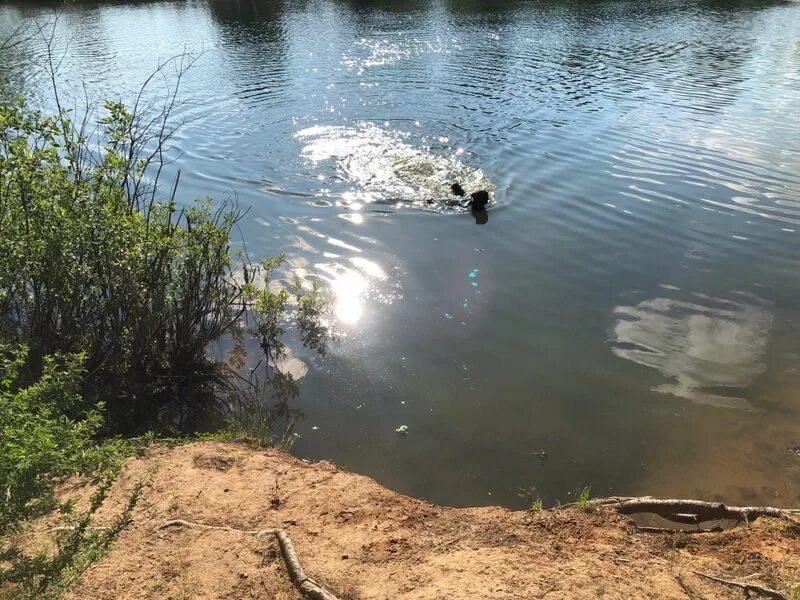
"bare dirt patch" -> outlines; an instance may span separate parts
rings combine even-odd
[[[203,469],[215,469],[221,471],[227,471],[237,463],[235,457],[226,456],[214,453],[197,454],[192,461],[196,467]]]
[[[218,598],[300,598],[290,581],[276,541],[231,531],[184,528],[156,529],[172,518],[251,531],[276,527],[289,532],[306,573],[343,599],[468,599],[744,598],[744,590],[708,579],[697,573],[756,584],[789,594],[790,583],[800,581],[800,537],[784,522],[763,518],[748,526],[722,532],[694,534],[638,532],[631,520],[606,507],[586,512],[576,508],[530,513],[493,507],[462,509],[440,507],[391,492],[369,478],[348,473],[327,462],[307,464],[277,450],[254,450],[242,445],[205,442],[172,448],[153,448],[143,458],[130,459],[105,508],[109,516],[125,503],[126,493],[138,479],[153,478],[136,511],[133,524],[123,532],[108,556],[85,573],[69,595],[71,599]],[[72,487],[69,494],[89,494]]]

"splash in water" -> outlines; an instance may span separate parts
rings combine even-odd
[[[409,143],[408,136],[394,130],[388,130],[371,123],[361,123],[353,127],[339,126],[316,126],[303,129],[295,135],[305,143],[301,154],[318,169],[330,168],[334,171],[327,173],[327,179],[344,183],[347,187],[338,194],[344,200],[343,204],[354,206],[377,203],[401,208],[408,207],[439,211],[462,211],[467,210],[459,204],[460,199],[452,194],[451,185],[455,180],[468,190],[493,190],[493,186],[481,170],[463,163],[459,151],[443,154],[436,153],[425,147],[418,147]]]

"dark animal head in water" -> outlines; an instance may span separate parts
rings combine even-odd
[[[453,183],[451,186],[452,193],[457,196],[461,196],[461,197],[465,196],[465,192],[461,185],[457,183]]]
[[[480,190],[471,194],[465,204],[462,203],[462,206],[469,206],[473,212],[484,211],[489,202],[489,193],[485,190]],[[454,195],[463,197],[467,194],[459,183],[452,183],[451,188]]]
[[[471,199],[468,204],[473,212],[484,210],[489,202],[489,193],[485,190],[480,190],[470,194]]]

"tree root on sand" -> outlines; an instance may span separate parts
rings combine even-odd
[[[339,600],[337,596],[330,592],[323,586],[307,575],[304,571],[289,535],[284,529],[273,528],[258,530],[245,530],[224,526],[215,526],[191,522],[180,519],[168,521],[158,526],[155,531],[173,527],[182,527],[211,530],[226,531],[259,537],[273,535],[277,539],[283,559],[292,582],[297,589],[306,597],[316,600]]]
[[[675,523],[695,525],[704,522],[718,520],[731,520],[748,524],[760,517],[770,517],[788,521],[794,525],[800,527],[800,523],[797,519],[800,515],[800,509],[782,509],[770,507],[756,506],[742,507],[728,506],[723,503],[681,499],[658,499],[647,496],[642,497],[612,497],[599,499],[590,501],[595,505],[608,506],[623,514],[650,513],[655,514]]]
[[[775,600],[787,600],[786,596],[775,590],[754,584],[746,582],[724,579],[711,575],[697,571],[692,571],[692,573],[716,582],[731,586],[737,587],[745,591],[745,595],[749,597],[750,591]]]
[[[657,499],[649,496],[639,497],[612,497],[590,500],[591,506],[606,506],[623,514],[652,513],[674,523],[698,525],[704,522],[726,520],[749,523],[760,517],[770,517],[789,522],[794,527],[800,527],[800,510],[756,506],[744,507],[728,506],[722,503],[680,499]],[[178,519],[168,521],[157,527],[155,531],[175,527],[182,527],[211,530],[226,531],[259,537],[272,535],[277,539],[283,559],[293,585],[306,597],[315,600],[339,600],[336,596],[305,573],[289,535],[285,530],[278,528],[255,530],[246,530],[225,526],[208,525]],[[755,593],[778,600],[787,600],[784,595],[774,590],[751,583],[724,579],[696,571],[691,571],[699,576],[744,590],[746,594]],[[649,531],[669,531],[660,527],[640,528]],[[687,533],[696,533],[716,530],[685,531]]]

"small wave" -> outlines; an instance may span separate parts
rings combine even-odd
[[[460,46],[453,40],[443,40],[439,38],[425,40],[414,37],[398,36],[392,40],[384,38],[361,38],[355,45],[353,49],[342,56],[341,64],[347,68],[361,74],[367,69],[392,65],[398,62],[417,56],[428,54],[439,54],[448,53],[454,50],[460,50]]]

